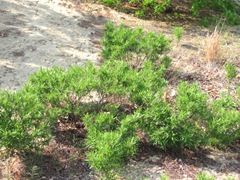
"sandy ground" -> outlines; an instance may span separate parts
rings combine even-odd
[[[62,0],[0,0],[0,87],[9,90],[18,90],[27,80],[29,76],[40,68],[46,68],[56,66],[68,67],[72,65],[84,65],[88,60],[96,64],[98,63],[99,45],[93,42],[100,39],[99,30],[105,22],[105,19],[100,17],[96,17],[73,10],[74,5]],[[97,24],[89,24],[90,21]]]

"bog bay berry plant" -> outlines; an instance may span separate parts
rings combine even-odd
[[[171,40],[166,38],[164,35],[151,32],[145,34],[142,28],[132,29],[123,27],[125,25],[115,26],[110,22],[106,24],[105,29],[104,36],[101,42],[104,47],[102,51],[102,55],[105,60],[118,60],[125,61],[130,63],[132,67],[138,68],[141,66],[142,62],[146,60],[150,60],[154,62],[160,61],[161,63],[161,58],[160,58],[163,54],[167,53],[170,48],[170,44]]]
[[[0,90],[0,146],[13,150],[33,149],[42,146],[48,142],[51,136],[51,127],[56,120],[66,116],[71,121],[81,121],[86,127],[87,131],[85,142],[87,151],[86,160],[91,167],[99,172],[108,179],[114,179],[115,173],[120,170],[122,165],[127,159],[135,154],[142,139],[137,132],[145,134],[148,143],[164,149],[193,148],[203,145],[225,145],[231,143],[240,138],[239,122],[240,114],[236,100],[230,96],[218,99],[210,103],[207,95],[201,92],[197,84],[190,84],[182,81],[178,86],[175,103],[168,102],[164,97],[164,92],[167,82],[164,77],[171,60],[166,54],[170,47],[170,41],[163,36],[153,33],[144,33],[142,29],[130,29],[123,26],[115,26],[108,22],[102,43],[103,47],[102,54],[106,61],[99,68],[88,62],[84,67],[73,66],[66,70],[61,68],[43,69],[31,76],[27,84],[19,91],[15,93]],[[236,76],[228,66],[229,78]],[[94,97],[89,97],[94,93]]]
[[[204,144],[205,137],[205,131],[207,120],[211,118],[211,113],[208,108],[207,100],[208,98],[205,94],[201,92],[197,84],[192,84],[190,85],[186,82],[181,82],[178,87],[178,95],[176,99],[176,110],[174,120],[178,124],[175,124],[176,130],[175,135],[176,133],[179,142],[175,142],[180,145],[178,146],[185,147],[183,146],[191,148],[199,146],[200,144]]]
[[[16,150],[18,151],[31,149],[40,150],[43,146],[49,142],[51,136],[50,129],[52,121],[51,115],[46,108],[44,104],[42,104],[38,96],[31,92],[21,91],[14,93],[1,90],[0,93],[0,147],[5,147],[9,153],[10,153]]]
[[[100,111],[95,115],[88,115],[84,117],[84,121],[88,128],[88,132],[86,140],[86,144],[90,151],[87,154],[89,164],[100,171],[108,177],[112,176],[111,170],[119,168],[126,158],[133,155],[136,151],[139,140],[137,137],[136,132],[142,125],[142,110],[146,108],[152,104],[153,99],[157,98],[160,99],[163,92],[163,88],[165,84],[165,80],[161,77],[165,68],[162,68],[163,64],[158,68],[153,62],[148,60],[143,63],[142,69],[138,70],[132,69],[128,63],[123,61],[115,61],[111,60],[106,62],[98,71],[98,79],[100,86],[97,88],[101,89],[107,87],[109,88],[105,90],[105,100]],[[111,96],[111,100],[107,98]]]
[[[209,144],[215,146],[213,145],[222,146],[231,143],[240,138],[240,113],[238,109],[238,103],[232,96],[228,95],[224,95],[223,97],[219,99],[212,102],[211,105],[212,110],[213,118],[209,120],[208,125],[209,140]]]
[[[85,97],[89,92],[91,92],[95,85],[95,74],[96,68],[91,64],[87,64],[84,68],[77,66],[71,67],[67,72],[61,68],[56,67],[50,70],[46,69],[43,69],[29,78],[29,82],[24,87],[25,91],[31,92],[37,95],[42,103],[50,105],[50,111],[57,116],[55,118],[62,116],[67,116],[74,120],[76,114],[81,115],[87,111],[89,107],[81,103],[81,99]]]
[[[117,98],[121,98],[119,97],[125,96],[131,87],[134,80],[134,76],[136,76],[136,72],[131,70],[131,69],[128,63],[123,61],[116,61],[112,60],[114,61],[108,61],[103,64],[97,73],[97,80],[98,84],[96,89],[98,93],[103,100],[107,98],[109,96],[114,96]]]
[[[178,87],[178,95],[176,100],[176,104],[171,107],[170,104],[160,99],[151,102],[155,102],[151,107],[142,112],[144,120],[142,126],[147,133],[152,143],[159,146],[163,149],[176,148],[186,147],[193,148],[205,143],[205,130],[208,118],[210,118],[209,111],[207,107],[207,96],[199,90],[198,86],[195,84],[190,85],[186,82],[182,82]]]
[[[155,98],[160,99],[163,94],[163,88],[166,84],[166,82],[164,78],[163,77],[164,74],[166,69],[163,65],[157,68],[156,67],[151,61],[145,61],[141,70],[135,75],[133,83],[131,88],[130,95],[129,99],[135,104],[138,106],[148,107],[152,102]]]
[[[86,116],[84,121],[87,125],[88,129],[88,134],[86,140],[86,144],[89,151],[87,154],[87,160],[92,167],[100,172],[104,173],[104,175],[110,180],[114,175],[113,170],[117,171],[121,166],[124,161],[127,157],[130,157],[136,153],[138,139],[130,129],[134,127],[128,126],[131,124],[124,124],[127,123],[132,123],[129,121],[133,121],[132,117],[129,116],[125,119],[121,117],[115,117],[105,112],[95,116]]]
[[[228,93],[226,94],[222,94],[222,97],[212,102],[211,105],[213,116],[213,118],[209,121],[208,126],[209,132],[208,130],[209,136],[209,144],[211,145],[215,145],[222,146],[227,144],[233,142],[240,137],[240,117],[239,106],[240,104],[238,90],[237,93],[237,97],[234,97],[230,92],[230,84],[233,83],[238,73],[236,67],[231,63],[226,63],[225,67],[226,75],[227,80],[228,78],[229,84]]]

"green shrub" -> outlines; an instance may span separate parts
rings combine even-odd
[[[83,121],[87,128],[86,145],[88,149],[87,160],[90,166],[104,174],[109,179],[113,178],[114,172],[118,170],[126,159],[135,154],[140,140],[136,132],[144,132],[150,143],[163,149],[188,147],[193,148],[208,143],[212,145],[223,144],[229,144],[240,137],[240,122],[239,101],[230,96],[217,100],[209,104],[207,96],[201,92],[197,84],[179,83],[175,103],[170,104],[164,97],[164,89],[167,83],[163,77],[172,59],[163,55],[169,48],[170,41],[163,36],[152,33],[144,34],[141,29],[131,30],[122,26],[114,27],[111,23],[106,25],[106,31],[103,41],[104,48],[102,53],[106,60],[101,67],[97,68],[91,63],[83,67],[74,66],[66,70],[59,68],[43,69],[31,76],[28,83],[24,86],[22,90],[15,93],[0,91],[0,146],[13,150],[31,149],[39,147],[47,143],[50,138],[50,131],[51,125],[58,117],[65,116],[71,117],[76,121]],[[236,75],[232,68],[227,67],[228,78],[233,79]],[[132,64],[132,59],[137,62],[137,67]],[[93,92],[97,93],[95,97],[90,97]]]
[[[145,61],[143,64],[142,69],[135,75],[133,83],[131,87],[130,97],[129,99],[135,104],[139,106],[147,107],[151,104],[153,100],[157,99],[161,99],[161,95],[162,95],[164,90],[163,88],[166,84],[166,82],[163,76],[165,74],[165,70],[166,70],[165,66],[156,67],[151,61]]]
[[[113,25],[113,23],[107,23],[105,27],[104,37],[101,42],[104,47],[102,51],[102,56],[107,60],[120,60],[129,62],[134,67],[139,67],[144,60],[150,60],[154,62],[160,60],[160,56],[168,51],[170,47],[170,40],[163,35],[157,35],[156,33],[150,32],[145,35],[142,29],[140,28],[133,30],[129,28],[125,28],[122,24],[118,27]]]
[[[129,157],[135,154],[136,148],[136,138],[132,137],[124,138],[123,139],[121,133],[117,131],[113,132],[99,132],[97,137],[96,135],[95,140],[95,144],[88,145],[88,136],[86,140],[89,149],[95,149],[87,153],[87,160],[90,165],[95,169],[101,172],[103,172],[106,177],[111,177],[112,170],[116,170],[120,168],[126,157]]]
[[[145,121],[146,123],[150,122],[149,125],[145,124],[148,129],[148,133],[153,143],[159,145],[161,148],[166,149],[174,147],[175,148],[179,148],[186,147],[193,148],[205,143],[205,128],[208,120],[211,116],[209,115],[211,114],[207,107],[207,96],[201,92],[196,84],[189,85],[187,82],[182,82],[178,87],[176,105],[173,105],[174,111],[171,109],[169,104],[165,102],[161,102],[159,99],[151,108],[145,110],[143,114],[147,117],[146,115],[149,115]]]
[[[237,12],[239,7],[237,7],[236,3],[232,0],[193,0],[191,9],[193,13],[193,15],[198,16],[200,11],[203,9],[208,8],[216,10],[223,14],[221,15],[226,18],[226,21],[228,24],[235,25],[240,23],[240,19]]]
[[[29,150],[34,149],[39,150],[43,145],[47,144],[51,137],[50,128],[52,121],[51,116],[45,106],[41,102],[38,96],[31,92],[21,91],[14,93],[4,91],[0,91],[0,126],[0,147],[4,147],[8,149],[8,151],[17,150]]]
[[[175,128],[176,126],[175,132],[177,138],[178,136],[178,140],[177,144],[181,147],[190,147],[188,148],[196,147],[205,143],[205,130],[207,122],[211,117],[211,113],[209,109],[208,110],[207,98],[206,94],[202,93],[199,88],[197,84],[192,84],[190,85],[186,82],[182,82],[178,87],[176,103],[176,114],[174,120],[176,121]]]
[[[103,100],[107,97],[112,96],[116,96],[114,97],[119,98],[126,95],[129,90],[132,86],[133,85],[134,77],[137,75],[136,71],[130,69],[130,65],[126,62],[120,61],[111,60],[113,61],[108,61],[104,63],[98,71],[97,74],[97,85],[96,89],[99,94]]]
[[[47,102],[52,104],[57,105],[64,99],[66,99],[69,93],[75,92],[80,97],[84,96],[90,92],[95,86],[95,79],[96,69],[93,64],[90,63],[83,67],[75,66],[71,67],[66,71],[61,68],[57,67],[50,69],[43,69],[31,76],[30,75],[29,81],[24,88],[29,91],[31,91],[38,95],[45,104]]]
[[[60,68],[56,67],[52,69],[43,69],[33,75],[29,78],[29,82],[24,86],[25,91],[35,94],[39,97],[40,101],[46,105],[49,104],[51,108],[49,109],[53,112],[55,112],[56,116],[55,118],[68,115],[71,116],[75,114],[82,115],[88,111],[88,106],[85,104],[81,104],[81,100],[89,94],[92,90],[96,88],[96,69],[93,64],[89,63],[84,67],[75,66],[70,68],[66,71]]]
[[[152,101],[157,98],[158,95],[163,94],[162,88],[166,83],[162,77],[165,71],[165,66],[157,67],[150,61],[144,61],[142,68],[138,71],[134,69],[131,69],[129,64],[125,62],[112,60],[104,63],[97,72],[98,85],[96,91],[103,95],[104,100],[100,111],[86,116],[84,122],[86,124],[88,131],[86,142],[87,146],[90,150],[88,154],[88,161],[91,166],[109,176],[107,173],[114,169],[116,170],[127,157],[133,155],[136,150],[137,140],[136,132],[141,125],[141,121],[142,117],[140,109],[144,109],[151,105]],[[128,112],[119,110],[128,104],[134,108]],[[113,97],[117,100],[105,101],[109,97]],[[126,100],[121,101],[122,98]],[[135,108],[139,106],[138,110]],[[113,138],[111,139],[105,139],[107,138]]]
[[[132,128],[129,123],[134,119],[128,117],[126,120],[122,119],[118,119],[109,114],[105,113],[100,114],[93,117],[90,115],[86,116],[84,121],[87,125],[88,129],[88,132],[86,140],[86,144],[89,150],[87,154],[87,160],[91,167],[103,173],[109,180],[113,175],[113,170],[118,171],[121,167],[122,163],[124,162],[126,158],[131,156],[135,154],[137,147],[137,137],[133,134],[134,130],[132,131],[126,131]],[[120,126],[121,121],[126,121],[128,124],[124,123]]]
[[[30,76],[28,84],[26,84],[24,88],[27,90],[25,91],[31,92],[35,94],[40,98],[43,103],[47,103],[48,102],[55,105],[59,103],[59,94],[64,94],[64,90],[66,89],[65,84],[66,82],[67,84],[67,80],[64,75],[64,70],[56,67],[50,70],[46,69],[42,69],[38,72],[31,76]]]
[[[139,124],[139,128],[143,130],[147,135],[151,143],[160,147],[163,149],[166,149],[170,147],[174,144],[175,138],[173,133],[172,128],[173,125],[171,120],[172,114],[172,112],[168,103],[160,100],[156,100],[155,103],[151,103],[151,106],[141,111],[142,116],[141,120]]]
[[[209,121],[208,133],[210,134],[209,143],[211,145],[218,146],[222,146],[228,144],[229,144],[240,138],[240,113],[238,109],[238,105],[235,101],[234,98],[229,95],[226,95],[226,96],[220,99],[216,100],[211,104],[212,110],[213,115],[214,115],[211,121]]]
[[[205,119],[209,119],[210,116],[209,111],[207,107],[207,95],[202,92],[201,91],[199,88],[197,83],[192,84],[190,85],[186,82],[181,82],[178,86],[176,104],[177,112],[179,115],[180,116],[185,117],[189,117],[193,119],[200,119],[204,120]]]
[[[175,113],[175,114],[172,120],[173,127],[172,127],[174,134],[176,138],[174,145],[180,147],[190,147],[188,148],[196,147],[200,145],[205,143],[205,131],[207,120],[212,117],[209,108],[208,110],[207,98],[206,94],[202,93],[199,88],[197,84],[193,84],[189,85],[187,82],[183,82],[178,86]]]

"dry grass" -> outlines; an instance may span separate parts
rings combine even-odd
[[[208,34],[208,36],[207,36],[204,50],[205,52],[205,61],[210,62],[214,62],[212,61],[216,62],[218,59],[219,61],[220,55],[220,45],[221,33],[220,29],[219,31],[217,26],[212,34]]]
[[[5,180],[21,180],[21,173],[24,167],[19,157],[17,156],[13,156],[15,157],[10,157],[6,159],[2,160],[1,158],[0,167],[0,179]]]

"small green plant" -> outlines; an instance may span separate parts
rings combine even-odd
[[[154,99],[161,100],[161,95],[163,95],[163,88],[166,84],[166,82],[163,76],[165,73],[166,67],[165,69],[164,65],[157,67],[150,61],[145,61],[142,66],[142,68],[133,78],[133,82],[134,82],[131,87],[130,95],[129,99],[136,105],[146,107],[151,106],[151,103],[154,102]]]
[[[117,6],[120,2],[120,0],[99,0],[99,1],[104,3],[108,5],[109,6]]]
[[[180,13],[174,12],[174,17],[177,19],[181,17]]]
[[[236,68],[233,64],[228,62],[227,64],[226,62],[225,69],[226,73],[226,77],[228,81],[228,91],[230,94],[231,88],[231,84],[234,84],[234,80],[236,79],[238,72]]]
[[[163,174],[160,178],[160,180],[169,180],[169,176],[167,174]]]
[[[34,165],[33,165],[28,173],[27,172],[28,178],[29,180],[33,180],[36,179],[41,178],[41,176],[39,172],[39,170],[40,168]]]
[[[237,90],[237,96],[240,101],[240,85],[238,85]]]
[[[145,15],[147,13],[151,13],[155,16],[161,13],[162,13],[168,9],[171,5],[171,0],[163,0],[160,2],[161,1],[151,0],[129,0],[130,3],[132,3],[136,4],[139,8],[141,10],[137,10],[143,12],[140,14]]]
[[[144,11],[142,10],[137,10],[135,13],[136,16],[142,18],[144,17]]]
[[[236,78],[236,77],[238,73],[236,67],[231,63],[227,63],[225,66],[226,76],[230,83],[231,82]]]
[[[210,176],[203,172],[199,173],[196,177],[197,180],[215,180],[214,176]]]
[[[183,35],[183,28],[181,27],[176,27],[173,29],[173,33],[176,40],[177,44],[178,45]]]
[[[228,177],[223,180],[237,180],[233,177]]]
[[[135,72],[131,70],[130,66],[127,62],[119,61],[109,61],[104,63],[97,73],[97,80],[98,82],[97,91],[102,99],[107,98],[105,97],[113,95],[116,97],[120,97],[125,95],[129,88],[131,88],[133,81],[133,79],[136,74]]]
[[[204,17],[200,19],[198,23],[199,25],[205,27],[209,27],[211,23],[209,22],[211,22],[211,18],[207,17]]]

